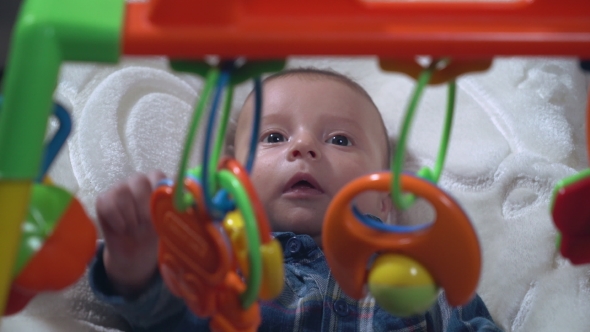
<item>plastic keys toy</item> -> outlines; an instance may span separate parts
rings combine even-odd
[[[282,248],[278,242],[270,237],[270,229],[266,215],[245,169],[235,160],[226,158],[218,162],[229,114],[234,83],[243,82],[245,75],[256,75],[278,64],[253,63],[236,68],[233,62],[223,62],[221,71],[204,63],[175,63],[173,67],[207,75],[203,96],[196,108],[187,137],[176,185],[170,181],[164,182],[152,195],[152,215],[159,238],[159,267],[164,280],[174,294],[182,298],[193,312],[199,317],[211,317],[210,326],[215,331],[255,331],[260,323],[259,307],[256,302],[258,298],[269,300],[280,294],[283,286]],[[202,166],[185,172],[185,166],[198,123],[213,85],[216,85],[207,127]],[[255,79],[255,117],[247,167],[252,167],[257,141],[261,110],[261,81]],[[221,97],[221,90],[227,85],[223,111],[214,151],[210,147],[216,110]]]

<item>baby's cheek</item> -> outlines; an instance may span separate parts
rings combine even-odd
[[[387,193],[382,193],[375,191],[366,191],[356,196],[354,200],[354,204],[358,207],[361,212],[365,214],[371,214],[378,217],[382,217],[379,215],[382,214],[381,207],[381,202],[383,197]]]

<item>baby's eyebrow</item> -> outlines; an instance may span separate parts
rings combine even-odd
[[[321,117],[321,120],[331,125],[343,126],[347,128],[361,129],[359,124],[358,121],[350,118],[341,116],[342,115],[338,115],[328,114],[330,115],[325,115]]]
[[[279,122],[286,119],[288,117],[287,116],[284,111],[279,113],[263,114],[261,118],[262,123],[267,122]]]

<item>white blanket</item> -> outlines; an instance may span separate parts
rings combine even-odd
[[[478,290],[497,323],[507,331],[584,331],[590,326],[590,270],[588,266],[573,266],[559,255],[554,244],[556,232],[549,213],[549,203],[555,182],[588,166],[585,139],[585,111],[588,86],[587,79],[574,59],[505,58],[496,60],[487,73],[465,75],[458,80],[457,108],[446,165],[439,184],[454,195],[467,212],[476,228],[483,250],[483,273]],[[98,193],[135,172],[161,169],[171,176],[175,173],[189,117],[203,81],[195,76],[171,72],[164,58],[127,58],[115,66],[88,64],[65,64],[62,69],[55,96],[74,116],[74,132],[49,173],[54,180],[76,193],[90,215],[94,216],[94,201]],[[94,302],[83,282],[64,292],[40,296],[21,314],[3,319],[0,331],[116,331],[125,329],[124,323],[112,315],[107,308]],[[415,82],[404,75],[380,72],[375,58],[292,58],[289,67],[310,66],[333,69],[349,75],[368,89],[382,113],[391,136],[399,134],[401,118]],[[408,148],[410,170],[433,163],[439,144],[446,97],[446,86],[436,86],[426,91],[411,132]],[[249,83],[237,89],[235,105],[236,110],[251,87]],[[190,165],[197,165],[199,153],[195,153]]]

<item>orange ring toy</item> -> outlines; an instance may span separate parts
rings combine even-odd
[[[430,227],[411,233],[396,233],[379,231],[363,224],[355,218],[350,208],[351,202],[357,194],[368,190],[389,191],[392,174],[384,172],[367,175],[354,180],[342,189],[332,201],[325,216],[323,228],[323,244],[326,257],[335,278],[345,293],[354,298],[359,299],[365,295],[363,291],[367,278],[367,265],[370,259],[375,253],[388,252],[409,256],[424,265],[439,286],[445,289],[449,304],[456,306],[465,304],[474,296],[481,270],[481,260],[479,243],[469,220],[458,204],[438,187],[424,179],[404,174],[401,179],[402,189],[415,194],[429,201],[436,211],[436,220]]]
[[[263,261],[263,272],[261,290],[259,296],[262,300],[271,300],[280,294],[283,288],[284,273],[283,262],[283,253],[280,243],[275,239],[271,238],[270,234],[271,230],[268,218],[245,168],[235,159],[225,158],[220,162],[220,168],[230,170],[239,180],[247,192],[254,210],[261,241],[261,246],[260,248]],[[235,255],[246,257],[244,254],[240,255],[238,250]],[[243,267],[247,266],[246,262],[242,262]],[[233,245],[234,250],[238,249]]]
[[[261,243],[264,244],[271,241],[270,232],[271,232],[268,219],[265,211],[259,200],[256,192],[245,168],[238,162],[234,159],[228,158],[224,158],[220,163],[220,169],[226,169],[232,172],[242,184],[247,192],[254,210],[260,235]]]

